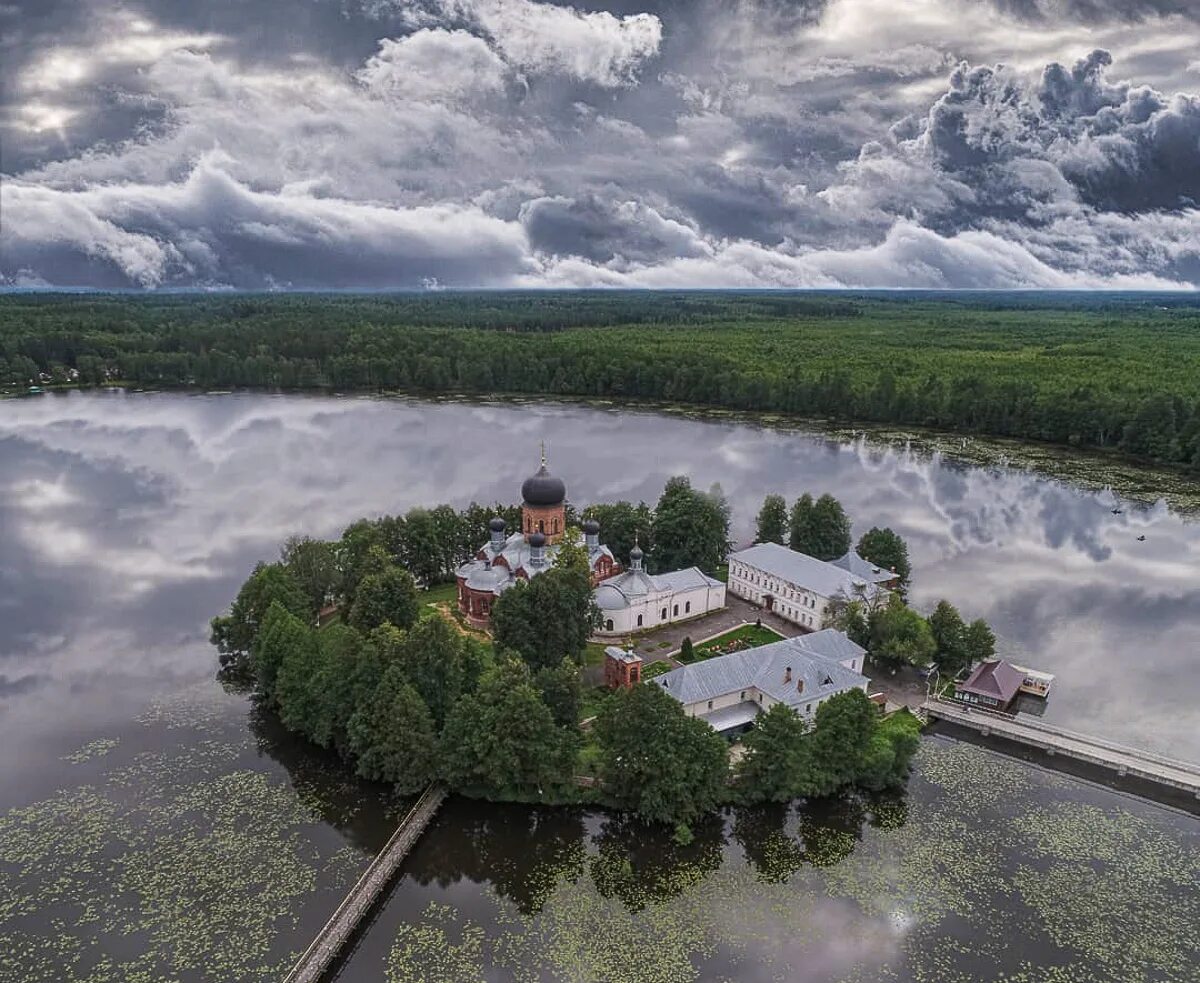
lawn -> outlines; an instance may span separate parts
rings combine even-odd
[[[418,603],[422,605],[434,604],[444,602],[454,602],[457,598],[457,583],[440,584],[417,592]]]
[[[779,641],[783,636],[765,626],[744,625],[694,647],[691,662],[700,661],[714,657]]]
[[[644,666],[642,673],[642,679],[647,680],[671,671],[676,668],[670,660],[662,660]]]

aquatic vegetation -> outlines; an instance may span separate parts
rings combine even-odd
[[[77,764],[106,755],[120,744],[120,738],[101,738],[86,743],[74,752],[68,755],[63,756],[62,760]]]
[[[421,922],[402,925],[391,948],[385,973],[386,983],[464,983],[485,978],[484,947],[488,935],[484,929],[469,922],[459,922],[453,909],[445,905],[433,903],[424,910]]]
[[[287,785],[263,773],[234,767],[248,742],[230,744],[207,740],[165,752],[144,752],[106,775],[104,783],[64,790],[0,818],[0,980],[51,979],[100,983],[171,979],[276,980],[287,968],[290,947],[300,942],[296,916],[319,892],[344,884],[364,863],[360,852],[346,849],[324,858],[311,840],[312,816]],[[43,975],[29,975],[39,965],[47,968]]]

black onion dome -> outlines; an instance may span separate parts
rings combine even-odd
[[[540,532],[534,532],[529,539],[529,545],[534,548],[541,548],[545,546],[546,538],[544,534]]]
[[[522,497],[525,503],[532,506],[550,507],[563,504],[566,497],[565,482],[551,474],[544,463],[535,474],[526,479],[522,486]]]
[[[629,554],[631,560],[641,560],[645,555],[639,546],[635,545]]]
[[[502,517],[496,516],[491,519],[489,523],[489,529],[494,532],[503,532],[506,527],[506,522]]]
[[[595,535],[599,533],[600,527],[599,523],[594,519],[586,519],[582,525],[582,531],[586,534],[591,535]]]

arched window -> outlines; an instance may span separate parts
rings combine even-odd
[[[606,630],[611,632],[613,630],[614,624],[612,619],[607,619],[605,623]]]
[[[553,521],[553,531],[556,535],[559,531],[559,521],[557,517]]]
[[[676,603],[673,607],[673,616],[677,617],[679,613],[679,607]]]
[[[639,614],[637,617],[637,626],[642,628],[643,624],[643,615]]]
[[[661,611],[661,620],[667,620],[667,610],[668,610],[665,606]]]
[[[544,522],[543,520],[538,520],[537,527],[539,532],[544,534],[545,531]]]
[[[690,601],[686,602],[685,603],[685,613],[689,613],[690,611]]]

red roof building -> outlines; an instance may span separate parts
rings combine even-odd
[[[974,670],[966,681],[956,685],[954,699],[964,703],[1002,711],[1008,710],[1016,698],[1025,679],[1025,672],[1002,660],[995,660],[982,663]]]

